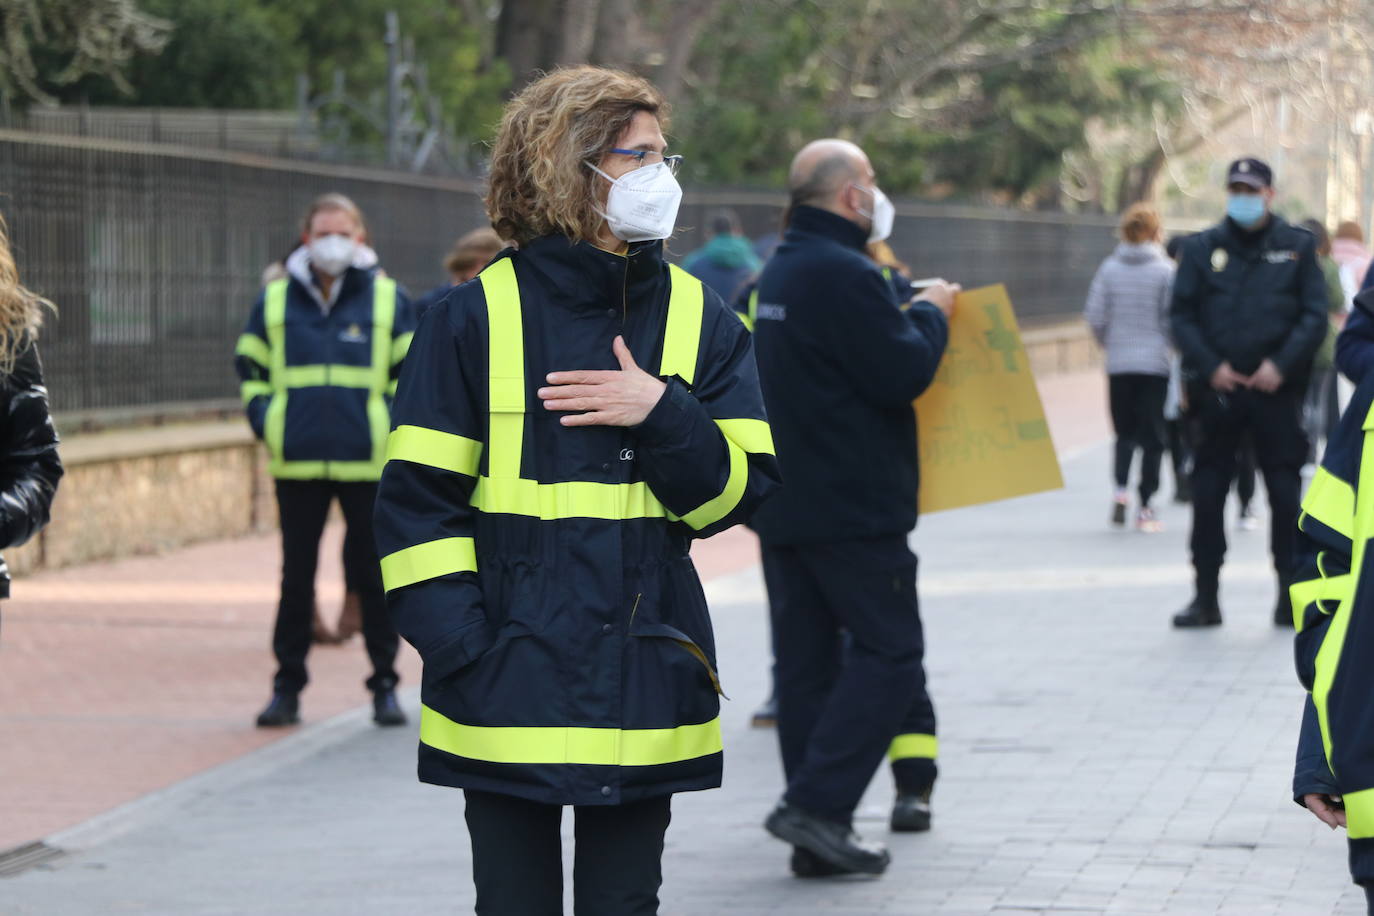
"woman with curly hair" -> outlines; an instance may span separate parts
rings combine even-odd
[[[741,522],[778,480],[749,334],[712,291],[662,258],[682,194],[673,175],[680,159],[665,155],[666,102],[651,84],[623,72],[585,67],[554,72],[527,87],[509,103],[495,141],[486,206],[495,232],[516,244],[429,311],[420,325],[401,376],[375,520],[383,577],[396,627],[424,658],[419,774],[422,781],[464,789],[479,915],[540,916],[562,912],[560,825],[564,805],[575,808],[574,901],[578,916],[646,916],[656,913],[671,794],[719,786],[722,758],[715,648],[703,592],[688,553],[691,542]]]
[[[45,309],[53,308],[52,303],[21,284],[10,244],[7,224],[0,216],[0,415],[4,417],[0,432],[0,549],[23,544],[47,524],[54,494],[63,471],[57,451],[58,439],[50,417],[37,341]],[[0,598],[10,597],[10,577],[6,564],[0,558]]]

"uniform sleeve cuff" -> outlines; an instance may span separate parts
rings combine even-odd
[[[700,405],[681,382],[676,377],[666,380],[666,388],[656,405],[641,424],[633,429],[644,443],[651,446],[662,446],[682,438],[692,426],[693,412],[700,409]]]

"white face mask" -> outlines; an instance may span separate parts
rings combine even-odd
[[[880,188],[876,186],[870,188],[854,185],[857,189],[870,193],[873,197],[873,209],[869,212],[857,211],[862,215],[870,219],[872,224],[868,242],[873,243],[886,240],[891,234],[895,218],[895,206]]]
[[[310,264],[325,274],[336,278],[342,275],[353,262],[357,250],[358,244],[353,238],[339,235],[330,235],[311,240],[308,244]]]
[[[615,179],[589,162],[587,165],[611,183],[604,216],[611,232],[622,241],[633,242],[666,239],[672,235],[683,192],[667,163],[660,162],[634,169]]]

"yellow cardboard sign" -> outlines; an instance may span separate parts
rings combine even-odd
[[[934,381],[916,403],[921,471],[919,509],[923,514],[1062,488],[1063,479],[1036,384],[1005,287],[1000,284],[961,293],[950,326],[949,343]]]

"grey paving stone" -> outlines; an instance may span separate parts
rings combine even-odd
[[[914,540],[922,559],[922,609],[927,622],[931,687],[941,719],[942,779],[935,797],[936,827],[930,835],[889,837],[895,865],[881,880],[799,882],[786,874],[787,849],[766,835],[759,824],[782,789],[774,734],[748,728],[748,715],[767,690],[766,617],[756,569],[709,585],[726,689],[727,782],[723,790],[676,798],[665,863],[664,916],[861,916],[984,916],[991,913],[1219,914],[1360,914],[1365,907],[1346,874],[1344,841],[1292,804],[1287,792],[1301,697],[1291,671],[1290,637],[1268,623],[1273,597],[1264,533],[1231,533],[1232,553],[1222,581],[1226,626],[1206,633],[1175,633],[1167,618],[1188,599],[1187,510],[1162,506],[1167,532],[1156,536],[1106,530],[1107,454],[1100,448],[1068,464],[1066,491],[926,518]],[[461,795],[414,782],[414,730],[378,731],[363,724],[346,740],[293,765],[198,793],[155,821],[0,884],[0,913],[49,916],[126,913],[175,916],[462,913],[472,909]],[[891,779],[879,773],[861,810],[860,831],[884,838]]]

